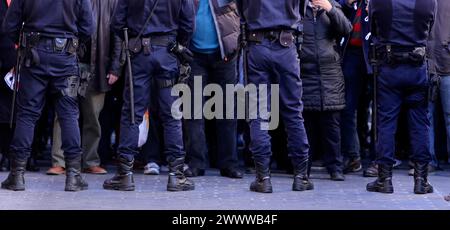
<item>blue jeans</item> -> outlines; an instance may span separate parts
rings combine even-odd
[[[430,136],[429,134],[430,142],[430,150],[431,156],[432,162],[431,160],[431,165],[435,167],[438,167],[438,161],[436,156],[435,145],[435,132],[436,122],[435,118],[436,112],[436,106],[439,106],[434,102],[430,102],[429,105],[429,110],[428,117],[430,121]]]
[[[346,107],[341,114],[341,139],[342,153],[345,158],[355,158],[360,157],[360,142],[358,132],[357,112],[359,104],[363,101],[362,98],[365,94],[365,91],[368,90],[367,82],[369,78],[366,67],[363,51],[359,49],[348,49],[344,58],[343,71],[345,79],[346,101]],[[364,118],[362,117],[358,119]]]
[[[206,99],[202,95],[203,91],[207,84],[217,84],[225,93],[227,84],[235,85],[238,81],[236,71],[237,58],[224,63],[219,52],[209,54],[205,54],[194,52],[194,60],[191,64],[193,77],[190,78],[188,83],[192,90],[192,101],[194,104],[196,95],[202,97],[202,102],[204,106]],[[238,167],[237,150],[237,118],[232,119],[215,119],[215,130],[217,141],[217,166],[221,169],[234,168]],[[191,168],[205,169],[207,166],[207,158],[208,150],[207,139],[205,131],[205,121],[201,115],[202,119],[185,119],[187,158]],[[202,85],[201,92],[194,91],[194,76],[201,76]],[[195,110],[198,106],[191,105],[194,110],[194,114],[201,114],[203,106]],[[226,97],[233,97],[233,95],[224,95],[224,102]],[[226,111],[225,105],[222,111]]]
[[[441,76],[440,93],[443,108],[445,124],[446,128],[447,136],[447,152],[450,152],[450,76]]]

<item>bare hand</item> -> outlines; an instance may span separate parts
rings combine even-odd
[[[315,6],[318,6],[328,12],[330,12],[332,10],[332,6],[330,2],[328,1],[330,0],[312,0],[312,4]]]
[[[119,78],[119,77],[113,74],[109,74],[107,76],[109,86],[110,85],[114,85],[112,84],[116,83]]]

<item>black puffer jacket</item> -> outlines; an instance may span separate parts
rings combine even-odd
[[[325,10],[320,10],[315,14],[312,8],[308,6],[304,20],[304,43],[302,48],[301,61],[301,76],[303,83],[303,100],[306,111],[333,111],[345,109],[345,88],[344,79],[341,67],[341,58],[337,46],[342,37],[350,33],[352,29],[352,24],[344,15],[339,4],[333,0],[330,0],[333,6],[332,10],[328,14]]]

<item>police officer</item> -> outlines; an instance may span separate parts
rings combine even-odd
[[[77,99],[78,93],[79,73],[76,52],[80,39],[88,39],[93,30],[91,6],[88,0],[13,0],[3,23],[4,31],[9,34],[14,41],[21,40],[20,51],[23,57],[20,72],[20,86],[18,94],[16,124],[15,131],[10,149],[12,154],[11,171],[8,177],[0,186],[5,189],[17,191],[25,190],[24,174],[26,162],[30,154],[34,128],[44,106],[48,92],[55,105],[56,111],[60,120],[62,131],[62,146],[67,164],[66,191],[78,191],[87,189],[88,185],[80,176],[81,158],[80,135],[78,123],[79,112]]]
[[[415,180],[414,193],[419,194],[433,193],[433,187],[427,182],[428,166],[431,159],[429,144],[429,135],[430,123],[427,117],[428,107],[428,91],[429,83],[425,61],[426,45],[434,19],[436,7],[436,0],[377,0],[370,3],[370,16],[372,27],[372,31],[379,69],[379,73],[377,77],[378,137],[376,144],[378,171],[378,179],[374,182],[367,185],[367,190],[372,192],[393,193],[394,189],[392,183],[392,171],[394,160],[395,136],[398,116],[402,106],[406,106],[409,127],[412,157],[414,164],[415,172],[414,176]]]
[[[304,12],[304,2],[299,0],[271,1],[261,0],[243,0],[239,2],[247,29],[246,34],[248,46],[248,83],[258,86],[262,85],[279,84],[280,93],[280,115],[285,125],[288,138],[288,153],[291,158],[295,174],[293,186],[294,191],[313,190],[313,185],[308,176],[308,156],[309,146],[302,116],[303,104],[301,99],[302,95],[302,85],[300,77],[300,63],[295,40],[296,36],[301,29],[301,12]],[[250,186],[250,191],[265,193],[272,193],[272,188],[270,177],[270,168],[271,148],[270,137],[267,130],[261,129],[261,123],[266,121],[259,117],[249,122],[251,139],[250,148],[255,162],[256,174],[256,179]]]
[[[184,176],[183,169],[185,158],[185,152],[183,147],[182,128],[181,120],[175,119],[171,113],[171,107],[177,97],[171,96],[171,91],[179,76],[179,61],[175,55],[170,52],[173,43],[177,42],[186,47],[193,33],[195,16],[193,0],[121,0],[118,4],[112,27],[115,33],[123,37],[123,29],[128,27],[132,54],[131,63],[134,82],[134,90],[135,124],[131,119],[131,104],[129,94],[130,86],[126,80],[124,103],[122,111],[120,140],[119,149],[119,166],[117,174],[112,178],[104,182],[104,188],[114,190],[133,191],[135,187],[132,171],[134,159],[134,155],[138,153],[139,124],[143,121],[143,116],[150,101],[151,80],[157,86],[157,99],[159,107],[159,112],[164,132],[164,149],[169,165],[169,179],[167,187],[167,191],[185,191],[194,189],[194,183]]]

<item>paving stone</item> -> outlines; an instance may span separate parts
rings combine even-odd
[[[304,192],[291,192],[292,180],[290,175],[274,174],[272,181],[274,188],[274,194],[258,194],[249,191],[249,185],[255,175],[247,175],[241,180],[220,177],[218,170],[207,170],[207,176],[195,178],[196,191],[171,193],[166,191],[167,175],[153,176],[146,176],[139,173],[135,174],[136,192],[123,192],[102,190],[102,182],[113,175],[84,175],[89,184],[89,190],[76,193],[63,192],[65,176],[47,176],[42,173],[26,173],[26,182],[27,190],[23,192],[12,192],[5,190],[0,190],[0,209],[63,210],[112,210],[116,209],[127,210],[217,210],[301,210],[305,209],[320,210],[326,209],[341,210],[367,209],[384,210],[450,210],[450,202],[446,202],[444,198],[450,191],[450,172],[438,172],[430,175],[430,182],[435,186],[435,193],[426,195],[413,195],[413,178],[408,176],[406,170],[396,170],[394,174],[394,181],[395,193],[390,195],[365,192],[365,185],[375,178],[364,178],[360,174],[346,175],[347,180],[343,182],[332,182],[324,172],[313,172],[312,177],[316,190]],[[0,173],[0,180],[6,179],[7,173]]]

